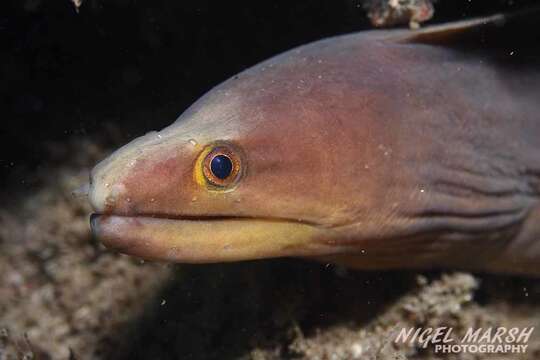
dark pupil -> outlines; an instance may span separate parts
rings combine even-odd
[[[216,155],[211,161],[211,170],[214,176],[222,180],[227,178],[231,174],[233,166],[232,162],[230,158],[224,155]]]

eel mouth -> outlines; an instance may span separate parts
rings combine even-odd
[[[189,216],[173,217],[142,215],[93,214],[91,218],[91,227],[93,235],[107,247],[122,253],[146,259],[190,263],[202,263],[223,262],[287,256],[312,256],[328,254],[331,244],[329,230],[312,224],[286,219],[215,216]]]

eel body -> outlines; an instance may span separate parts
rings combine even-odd
[[[125,145],[95,167],[91,176],[90,199],[96,213],[91,220],[93,233],[108,247],[143,258],[192,263],[221,262],[274,257],[300,257],[333,262],[360,269],[447,268],[540,275],[540,75],[534,66],[535,57],[520,57],[519,50],[487,42],[486,31],[505,31],[504,16],[493,17],[430,27],[419,30],[368,31],[325,39],[286,52],[257,65],[215,87],[184,112],[175,123],[158,132],[152,132]]]

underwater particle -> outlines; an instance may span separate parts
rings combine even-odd
[[[359,343],[354,343],[351,347],[351,353],[354,358],[360,358],[360,357],[363,353],[363,348],[361,344]]]
[[[420,23],[424,22],[432,18],[434,13],[433,0],[364,0],[364,7],[372,24],[376,27],[388,27],[398,25],[408,24],[410,28],[415,29],[420,27]]]
[[[71,2],[72,2],[76,12],[79,13],[80,8],[82,5],[82,0],[71,0]]]

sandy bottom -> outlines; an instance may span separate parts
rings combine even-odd
[[[86,180],[90,167],[106,153],[96,144],[78,139],[68,146],[53,147],[50,166],[28,176],[36,186],[17,186],[5,190],[0,209],[0,359],[343,359],[539,359],[540,352],[540,281],[513,277],[471,275],[467,273],[356,272],[330,265],[283,259],[232,264],[187,266],[150,263],[109,252],[91,238],[88,225],[89,207],[85,200],[71,195],[71,191]],[[412,326],[433,327],[441,326],[452,327],[454,337],[461,337],[468,327],[538,327],[529,340],[526,354],[436,354],[434,346],[396,344],[394,340],[400,328]]]

